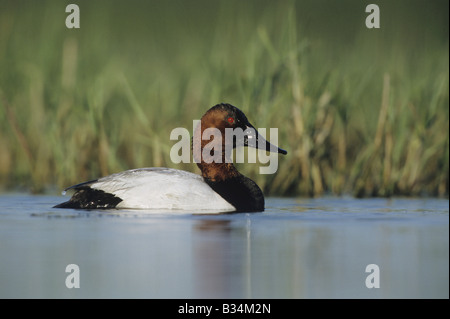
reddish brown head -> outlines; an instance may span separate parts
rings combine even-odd
[[[211,180],[218,181],[237,176],[240,174],[235,168],[231,161],[231,151],[238,146],[248,146],[279,153],[286,154],[287,152],[269,143],[260,135],[249,121],[243,112],[234,106],[229,104],[218,104],[209,109],[202,117],[200,123],[194,131],[193,142],[193,148],[194,160],[202,171],[202,176]],[[232,137],[231,132],[241,132]]]

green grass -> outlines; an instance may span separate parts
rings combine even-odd
[[[239,164],[239,169],[258,183],[267,194],[312,196],[328,193],[362,196],[420,195],[449,196],[449,90],[448,1],[377,1],[381,10],[381,29],[369,30],[365,26],[365,1],[148,1],[76,1],[81,11],[81,29],[65,29],[65,6],[72,1],[0,1],[0,160],[0,188],[4,190],[19,189],[37,192],[59,189],[85,180],[135,167],[163,166],[198,171],[194,164],[174,165],[168,155],[174,142],[169,139],[170,131],[177,126],[191,129],[193,119],[199,119],[208,108],[220,102],[228,102],[242,109],[256,127],[279,127],[279,145],[290,152],[279,160],[279,169],[275,175],[259,175],[256,164]]]

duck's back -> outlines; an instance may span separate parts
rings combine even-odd
[[[107,208],[120,208],[143,209],[195,210],[219,212],[235,211],[235,207],[224,199],[209,186],[205,182],[201,176],[190,172],[174,169],[157,167],[159,168],[145,168],[129,170],[111,175],[92,181],[70,187],[66,190],[74,189],[75,193],[69,201],[56,206],[60,208],[82,208],[86,209]]]

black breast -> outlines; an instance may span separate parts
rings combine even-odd
[[[255,182],[248,178],[242,175],[221,181],[212,181],[205,178],[205,182],[217,193],[223,197],[224,199],[235,207],[237,212],[257,212],[264,211],[264,204],[265,206],[264,196],[261,190]]]

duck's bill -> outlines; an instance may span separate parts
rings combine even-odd
[[[252,147],[258,149],[262,149],[270,152],[279,153],[285,155],[287,154],[287,151],[279,147],[274,145],[268,141],[252,126],[248,126],[244,132],[244,146]],[[271,139],[274,139],[278,140],[278,136],[271,136]]]

